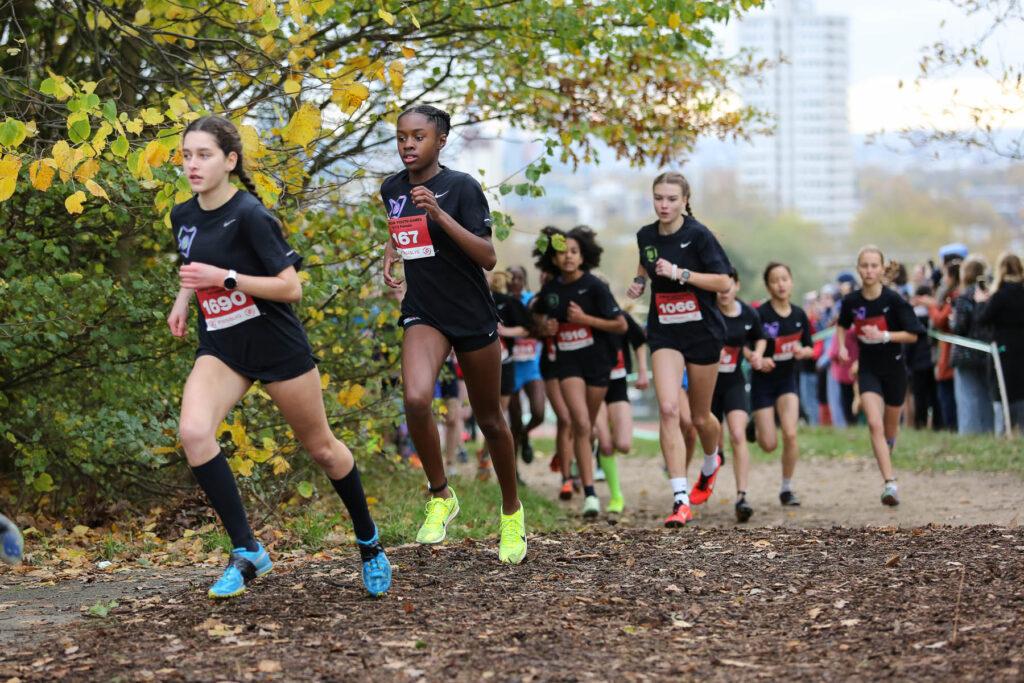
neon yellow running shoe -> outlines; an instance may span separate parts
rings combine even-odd
[[[458,500],[454,491],[449,487],[451,498],[432,497],[425,506],[426,518],[419,530],[416,539],[419,544],[436,544],[444,541],[448,524],[457,516],[460,510]]]
[[[625,508],[625,502],[623,496],[612,496],[609,500],[605,511],[610,514],[622,514]]]
[[[499,561],[508,564],[520,564],[525,557],[527,549],[524,508],[521,502],[519,509],[511,515],[501,514],[500,526]]]

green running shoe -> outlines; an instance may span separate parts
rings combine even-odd
[[[426,518],[419,530],[416,539],[419,544],[436,544],[444,541],[448,524],[457,516],[460,510],[458,500],[454,490],[448,487],[452,497],[447,499],[434,497],[428,501],[425,508]]]
[[[620,496],[612,496],[609,501],[605,511],[610,514],[619,514],[623,513],[625,506],[624,498]]]
[[[519,509],[511,515],[501,514],[499,536],[500,534],[499,553],[499,561],[508,564],[520,564],[525,557],[527,549],[524,508],[521,502]]]

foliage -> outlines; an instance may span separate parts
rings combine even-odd
[[[698,134],[740,135],[761,120],[758,112],[726,106],[732,80],[758,69],[747,57],[714,57],[711,30],[761,2],[757,0],[618,0],[595,4],[527,0],[492,3],[435,1],[404,5],[356,0],[201,2],[60,0],[50,3],[15,2],[4,8],[0,100],[7,117],[0,128],[0,442],[3,465],[16,468],[25,490],[51,503],[130,498],[165,492],[185,477],[175,437],[177,405],[193,347],[171,339],[163,322],[176,288],[168,210],[191,195],[176,167],[182,128],[204,112],[224,113],[240,124],[246,160],[261,197],[283,220],[289,241],[306,257],[304,301],[298,307],[319,357],[331,424],[362,454],[382,451],[381,429],[393,407],[381,385],[396,362],[395,304],[379,290],[377,267],[386,226],[370,188],[395,162],[384,154],[396,114],[409,104],[432,103],[454,110],[458,126],[497,119],[535,132],[545,140],[545,155],[573,162],[591,159],[597,139],[636,163],[674,159],[691,148]],[[296,485],[304,476],[287,457],[298,446],[258,388],[222,427],[222,441],[234,468],[256,491]],[[497,190],[532,196],[549,164],[543,156],[524,170],[526,180]],[[494,213],[499,238],[510,226],[501,211]]]
[[[972,126],[965,130],[947,130],[935,128],[928,130],[903,130],[904,135],[918,146],[938,142],[955,142],[968,148],[981,149],[1012,160],[1024,160],[1024,137],[1011,131],[1009,135],[1003,134],[1008,122],[1024,114],[1024,63],[1010,61],[1002,58],[1012,44],[1017,43],[1024,28],[1024,4],[1019,0],[948,0],[969,19],[979,16],[986,25],[983,30],[965,40],[940,39],[923,48],[924,55],[919,63],[920,73],[914,83],[919,84],[953,74],[976,73],[995,83],[999,94],[995,101],[966,101],[960,92],[955,92],[946,112],[965,114]]]

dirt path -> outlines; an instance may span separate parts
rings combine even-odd
[[[988,527],[903,530],[855,529],[685,529],[680,531],[599,527],[588,531],[532,538],[529,561],[514,569],[497,564],[493,542],[467,542],[439,548],[405,547],[393,551],[397,579],[392,594],[376,602],[363,596],[354,570],[354,560],[283,567],[257,582],[248,594],[227,604],[212,604],[192,587],[169,590],[165,595],[124,602],[107,618],[49,631],[49,642],[36,645],[11,644],[0,651],[0,680],[166,680],[170,681],[331,680],[401,681],[666,680],[1019,680],[1024,670],[1024,531]]]
[[[790,526],[807,528],[839,526],[921,526],[929,524],[967,525],[984,524],[1015,526],[1021,521],[1024,508],[1024,480],[1015,475],[967,472],[935,473],[899,472],[901,505],[894,509],[880,505],[881,481],[873,459],[806,459],[798,464],[793,486],[803,504],[798,508],[782,508],[777,497],[781,474],[779,464],[752,463],[747,499],[756,510],[749,526]],[[628,507],[620,523],[631,526],[658,526],[671,509],[671,492],[659,458],[620,457],[620,473]],[[731,464],[727,464],[719,476],[715,493],[706,505],[694,508],[696,524],[703,527],[730,527],[735,525],[734,511],[735,481]],[[520,466],[521,474],[528,485],[548,491],[554,499],[561,478],[547,469],[548,457],[538,457],[530,467]],[[607,503],[607,487],[599,483],[597,487],[603,503]],[[566,506],[576,510],[583,501],[577,497]],[[694,463],[690,471],[692,485],[698,472]]]

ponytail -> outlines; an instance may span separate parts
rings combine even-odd
[[[248,192],[254,196],[262,202],[257,191],[255,183],[244,168],[243,162],[241,156],[239,156],[238,162],[233,172],[238,178],[240,182],[244,185]]]

